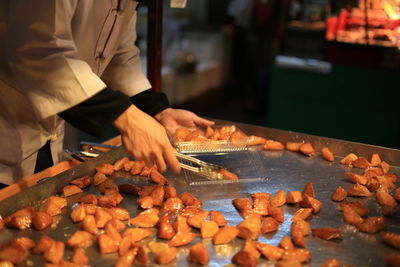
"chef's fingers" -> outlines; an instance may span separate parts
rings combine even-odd
[[[193,119],[193,121],[196,126],[200,126],[201,128],[201,126],[205,127],[214,125],[216,123],[213,121],[209,120],[199,117],[196,115],[195,116]]]
[[[176,151],[171,147],[173,146],[168,146],[170,147],[166,147],[163,154],[164,158],[172,172],[176,174],[179,174],[181,170],[181,167],[179,162],[174,153]]]
[[[153,160],[156,165],[158,170],[161,172],[165,172],[166,170],[166,164],[164,160],[162,151],[158,150],[153,151],[153,155],[152,156]]]

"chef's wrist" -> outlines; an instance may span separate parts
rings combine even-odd
[[[134,105],[141,110],[149,115],[154,117],[155,116],[164,110],[171,107],[170,106],[167,96],[164,93],[160,92],[156,92],[151,88],[149,89],[144,91],[138,94],[131,97],[130,98],[131,101],[133,105]]]

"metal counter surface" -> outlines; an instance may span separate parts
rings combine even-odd
[[[318,266],[329,258],[334,257],[340,260],[342,264],[350,264],[356,267],[365,266],[384,266],[383,259],[397,250],[384,245],[379,234],[368,234],[357,231],[355,227],[344,224],[338,204],[330,200],[331,195],[338,185],[348,190],[352,185],[345,176],[346,171],[361,173],[362,169],[354,169],[338,164],[340,158],[350,152],[369,158],[372,152],[380,153],[383,160],[392,164],[390,171],[400,176],[400,168],[395,163],[399,163],[400,152],[396,150],[289,132],[235,123],[246,133],[258,135],[282,141],[311,141],[318,152],[322,146],[328,145],[336,155],[334,163],[330,163],[322,159],[318,153],[311,158],[297,153],[285,151],[279,152],[256,149],[245,156],[254,157],[254,161],[245,162],[241,165],[236,163],[244,159],[242,153],[233,153],[217,155],[201,155],[203,160],[227,157],[233,160],[223,160],[226,167],[234,171],[239,168],[239,172],[252,178],[242,177],[242,182],[234,183],[198,183],[192,186],[188,181],[197,178],[184,172],[177,177],[168,172],[166,176],[179,193],[188,191],[203,201],[204,209],[221,211],[230,225],[236,225],[243,220],[230,201],[235,198],[247,197],[256,192],[266,192],[274,194],[281,188],[285,191],[302,190],[307,182],[313,182],[317,199],[323,202],[322,210],[308,220],[312,227],[337,227],[343,231],[343,238],[335,241],[326,241],[311,236],[307,237],[307,248],[312,254],[311,262],[303,266]],[[105,162],[113,162],[126,154],[122,148],[118,148],[87,162],[8,199],[0,202],[0,214],[4,217],[16,210],[30,204],[34,204],[58,192],[71,180],[84,175],[93,175],[94,167]],[[231,263],[231,258],[241,247],[243,240],[237,238],[232,244],[213,246],[209,240],[198,237],[191,244],[202,241],[209,251],[211,259],[209,266],[223,266]],[[57,240],[66,240],[77,228],[68,217],[72,205],[81,195],[68,197],[68,209],[64,209],[63,215],[55,217],[54,229],[46,229],[42,231]],[[285,205],[285,220],[278,232],[260,236],[259,241],[274,245],[278,244],[283,236],[290,235],[291,216],[298,209],[298,205]],[[113,266],[117,254],[99,255],[96,245],[86,250],[92,266]],[[0,244],[16,236],[28,236],[37,241],[41,233],[35,230],[21,231],[6,229],[0,232]],[[369,198],[346,198],[350,200],[358,200],[366,204],[369,210],[369,216],[379,216],[379,207],[373,196]],[[387,217],[388,223],[386,230],[400,234],[400,213],[398,209],[393,217]],[[199,266],[186,261],[189,245],[180,249],[177,261],[166,266]],[[133,218],[137,212],[136,197],[124,195],[124,200],[120,206],[129,210]],[[124,173],[115,173],[116,184],[129,182],[141,185],[152,183],[138,178],[123,178]],[[41,257],[29,256],[31,263],[40,266],[43,262]],[[261,259],[258,266],[274,266],[274,263]],[[155,239],[155,229],[154,235],[141,242],[146,243]],[[64,258],[68,259],[72,251],[68,249]],[[93,187],[83,193],[95,191]],[[153,262],[154,256],[150,253]]]

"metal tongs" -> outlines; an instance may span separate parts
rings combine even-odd
[[[212,179],[222,179],[224,178],[220,171],[223,167],[218,165],[202,161],[196,158],[177,152],[174,152],[175,156],[180,160],[180,164],[182,168],[195,173],[204,177]]]

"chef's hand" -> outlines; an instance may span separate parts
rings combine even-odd
[[[129,154],[133,156],[135,160],[144,160],[147,166],[152,167],[155,163],[157,166],[159,171],[164,172],[167,164],[174,173],[180,173],[180,166],[178,161],[174,154],[174,150],[169,140],[164,127],[153,118],[140,110],[136,106],[132,105],[115,120],[113,124],[120,132],[123,145]]]
[[[176,109],[168,108],[155,115],[155,116],[158,121],[166,128],[168,133],[171,135],[175,134],[176,129],[183,127],[189,128],[200,127],[205,127],[214,125],[214,122],[199,117],[192,112],[186,110],[180,109]]]

